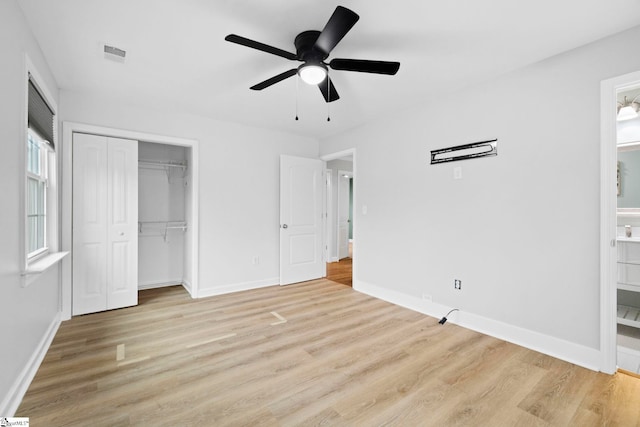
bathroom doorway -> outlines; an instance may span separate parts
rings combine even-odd
[[[640,369],[640,337],[637,333],[640,327],[640,313],[636,316],[632,311],[640,305],[640,256],[640,202],[637,207],[629,205],[622,199],[633,191],[633,160],[623,153],[635,151],[634,146],[640,146],[640,120],[638,113],[640,99],[630,92],[637,90],[640,94],[640,71],[601,81],[601,145],[600,262],[600,311],[601,315],[600,334],[601,371],[612,375],[619,369],[637,373]]]

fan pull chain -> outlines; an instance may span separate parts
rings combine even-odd
[[[299,92],[299,77],[300,76],[296,75],[296,111],[295,120],[297,121],[299,120],[298,113]]]
[[[327,83],[327,92],[328,96],[327,107],[327,122],[329,122],[331,121],[330,116],[330,108],[331,92],[330,94],[331,86],[331,81],[330,81],[328,69],[327,70],[327,77],[326,75]]]

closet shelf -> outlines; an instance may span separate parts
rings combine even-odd
[[[139,168],[143,169],[154,170],[162,171],[166,173],[168,182],[171,182],[171,177],[173,172],[177,170],[181,170],[182,174],[182,178],[184,178],[188,166],[186,162],[169,162],[157,161],[151,160],[139,159],[138,164]]]
[[[617,323],[638,328],[640,328],[640,308],[621,305],[617,305]]]
[[[138,221],[138,232],[140,237],[149,236],[163,237],[165,242],[168,242],[168,234],[169,230],[179,230],[186,232],[188,227],[186,221]]]

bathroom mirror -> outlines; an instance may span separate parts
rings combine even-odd
[[[617,207],[618,214],[626,215],[640,215],[640,141],[618,144],[617,181]]]

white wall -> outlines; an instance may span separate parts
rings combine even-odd
[[[199,210],[200,225],[199,297],[252,287],[277,284],[279,275],[279,155],[286,154],[308,157],[318,157],[318,141],[303,137],[223,122],[199,116],[171,114],[112,103],[108,100],[62,90],[60,94],[61,120],[199,140],[199,169],[200,173]],[[252,262],[256,255],[260,260],[256,266]]]
[[[354,207],[357,228],[358,276],[354,288],[367,289],[402,300],[416,307],[429,305],[418,300],[426,293],[440,309],[458,307],[461,323],[485,322],[485,330],[506,329],[525,344],[568,359],[580,358],[578,349],[599,349],[599,207],[600,81],[640,69],[640,57],[635,54],[640,28],[635,29],[549,59],[476,86],[428,100],[420,107],[399,113],[395,118],[376,122],[321,142],[321,155],[356,146],[358,158],[358,206]],[[430,150],[498,137],[498,156],[439,165],[429,165]],[[463,180],[453,180],[453,166],[462,166]],[[454,290],[453,279],[462,279],[462,291]],[[362,205],[368,206],[368,215],[362,215]],[[464,107],[465,117],[460,116],[460,106]],[[592,363],[598,352],[590,352]]]
[[[24,211],[21,206],[25,182],[24,167],[25,145],[24,134],[26,102],[25,52],[29,57],[57,102],[57,86],[15,0],[0,1],[0,95],[0,253],[0,303],[2,310],[0,317],[0,341],[3,347],[0,358],[0,415],[9,416],[18,403],[16,394],[30,368],[29,363],[49,329],[56,321],[58,309],[59,275],[58,267],[53,267],[25,288],[21,286],[23,238],[20,225],[24,220]]]

